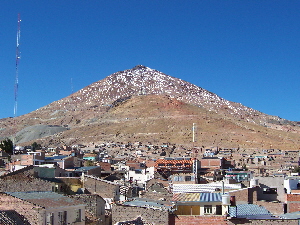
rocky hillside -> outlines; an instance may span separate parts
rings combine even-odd
[[[20,143],[36,141],[46,145],[71,144],[77,143],[88,144],[104,141],[134,141],[169,142],[181,144],[190,144],[192,140],[191,135],[192,124],[196,123],[196,140],[198,145],[217,145],[225,147],[261,148],[299,149],[300,144],[299,127],[296,122],[289,121],[273,116],[267,115],[238,103],[228,101],[202,88],[180,79],[175,78],[153,69],[140,65],[131,69],[114,73],[102,80],[96,82],[63,99],[56,101],[33,112],[16,118],[7,118],[0,120],[0,137],[6,137],[18,133],[17,139]],[[46,125],[48,131],[39,129],[34,125]],[[26,136],[31,125],[30,138]],[[53,129],[49,128],[54,126],[58,132],[53,133]],[[65,128],[60,130],[56,127]]]

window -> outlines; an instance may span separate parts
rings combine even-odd
[[[47,213],[46,220],[46,224],[49,225],[54,225],[54,213],[50,212],[52,213]]]
[[[277,188],[263,188],[263,194],[277,194]]]
[[[216,215],[222,215],[222,205],[216,205]]]
[[[212,214],[212,205],[204,205],[204,214]]]
[[[78,209],[76,212],[76,221],[74,222],[81,222],[81,209]]]
[[[66,225],[67,223],[67,211],[62,211],[64,212],[58,212],[58,217],[59,223],[57,224],[62,225]]]
[[[185,176],[185,181],[191,181],[191,179],[192,181],[191,176]]]

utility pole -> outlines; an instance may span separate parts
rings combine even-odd
[[[20,16],[20,12],[18,15],[17,31],[16,44],[16,72],[15,76],[14,93],[14,125],[16,129],[16,119],[15,119],[17,115],[18,102],[18,70],[20,58],[21,58],[20,53],[20,25],[21,21]],[[13,141],[13,145],[12,154],[14,154],[15,146],[15,138],[14,136],[12,143]]]
[[[193,123],[192,132],[192,141],[194,144],[195,140],[195,123]]]
[[[20,58],[21,58],[20,53],[20,25],[21,21],[20,16],[20,12],[18,15],[17,36],[16,51],[16,74],[15,78],[14,93],[15,98],[14,111],[14,117],[18,116],[17,115],[17,109],[18,91],[18,69]]]

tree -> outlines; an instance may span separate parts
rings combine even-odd
[[[11,139],[7,138],[6,139],[0,142],[0,147],[2,150],[3,151],[11,155],[13,154],[13,143]]]
[[[95,165],[93,161],[92,160],[88,160],[84,162],[84,166],[88,166],[86,167],[90,166],[94,166]]]
[[[32,143],[31,148],[32,146],[32,151],[34,151],[40,149],[41,149],[41,144],[37,144],[37,142],[33,142],[35,143]]]
[[[300,173],[300,167],[298,166],[297,166],[291,171],[294,173]]]

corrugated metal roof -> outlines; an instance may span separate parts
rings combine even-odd
[[[98,166],[87,166],[89,167],[84,167],[76,168],[75,171],[78,172],[86,171],[97,168],[101,168]]]
[[[265,207],[253,204],[240,204],[235,207],[229,207],[229,214],[231,217],[244,218],[253,219],[257,218],[258,219],[263,219],[271,218],[272,216],[272,215]]]
[[[45,160],[51,161],[52,160],[61,160],[70,156],[63,155],[59,155],[57,156],[45,157]]]
[[[222,201],[222,197],[221,193],[177,193],[173,195],[173,199],[171,200],[178,202],[220,202]]]
[[[167,202],[155,201],[150,199],[146,199],[136,198],[137,199],[132,199],[134,200],[124,202],[123,205],[130,206],[144,207],[149,208],[157,209],[166,210],[172,211],[173,205],[173,204]]]
[[[222,183],[213,182],[215,183],[201,184],[173,184],[173,193],[181,193],[188,192],[186,193],[199,192],[215,192],[216,187],[217,188],[222,189],[223,185]],[[224,184],[224,187],[226,189],[239,189],[241,188],[241,184],[240,183],[238,184]]]
[[[280,218],[287,219],[300,219],[300,211],[298,211],[296,212],[288,213],[280,215]]]
[[[200,200],[200,193],[178,193],[180,194],[175,194],[173,195],[173,199],[171,200],[178,202],[178,201],[181,202],[199,202]]]
[[[221,193],[201,193],[200,198],[200,202],[221,202],[222,200],[222,198]]]
[[[80,201],[76,200],[54,192],[7,192],[5,193],[12,196],[26,201],[37,205],[46,208],[51,208],[68,206],[81,205],[85,205]]]

